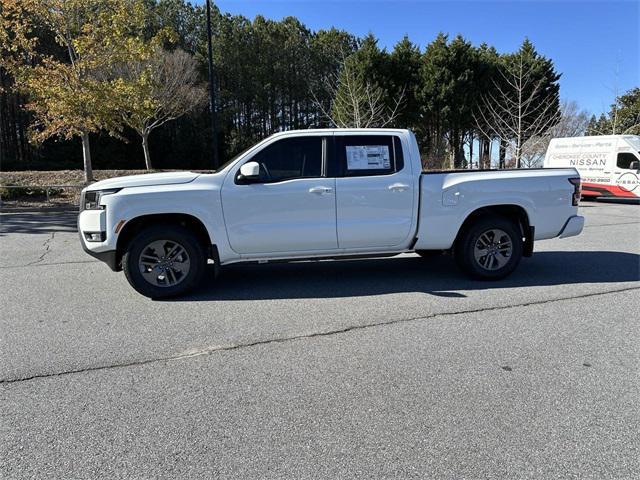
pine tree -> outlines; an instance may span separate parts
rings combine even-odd
[[[401,41],[396,44],[390,55],[389,64],[389,77],[387,81],[387,91],[394,99],[403,95],[403,104],[396,120],[397,127],[418,130],[421,126],[419,95],[420,81],[421,53],[419,47],[411,42],[406,34]]]

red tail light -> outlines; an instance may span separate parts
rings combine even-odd
[[[568,179],[569,182],[573,185],[574,185],[574,192],[572,196],[572,205],[574,206],[578,206],[581,196],[581,178],[579,177],[573,177]]]

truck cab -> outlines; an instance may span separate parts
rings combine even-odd
[[[225,177],[221,191],[221,197],[230,249],[246,258],[299,252],[332,253],[354,249],[403,248],[409,243],[415,227],[420,168],[419,158],[412,155],[408,132],[386,130],[370,132],[348,131],[336,136],[332,130],[275,135],[255,154],[233,166]]]

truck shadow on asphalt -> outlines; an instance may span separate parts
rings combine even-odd
[[[442,257],[423,259],[417,256],[394,258],[257,265],[232,265],[224,268],[216,281],[212,274],[197,291],[192,294],[171,301],[217,301],[322,298],[360,297],[394,293],[423,293],[440,297],[461,298],[467,297],[460,291],[593,283],[612,283],[636,281],[640,280],[640,255],[629,253],[605,251],[549,251],[536,253],[533,257],[523,259],[517,270],[508,278],[498,281],[474,281],[459,272],[452,257]]]

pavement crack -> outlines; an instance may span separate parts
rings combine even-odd
[[[55,236],[55,232],[52,232],[49,237],[43,242],[42,247],[44,249],[43,253],[39,256],[39,258],[32,262],[30,262],[23,266],[31,266],[39,263],[43,261],[46,256],[50,251],[51,245],[51,243]]]
[[[333,336],[355,331],[426,320],[436,318],[511,309],[552,303],[613,294],[640,289],[640,287],[627,287],[603,292],[595,292],[574,296],[528,302],[510,305],[469,309],[451,312],[442,312],[426,315],[396,319],[368,324],[360,325],[351,325],[343,328],[284,337],[278,337],[237,344],[220,345],[203,349],[195,350],[185,353],[150,359],[69,370],[58,372],[32,375],[27,377],[0,379],[0,384],[8,384],[19,383],[38,379],[58,377],[69,375],[145,365],[204,356],[219,352],[230,351],[265,345],[291,342],[299,340]]]
[[[59,262],[43,263],[39,263],[38,264],[39,260],[23,265],[12,265],[0,266],[0,270],[5,269],[11,269],[31,267],[39,267],[54,266],[65,265],[78,264],[97,263],[101,262],[98,260],[90,260],[68,261]]]

